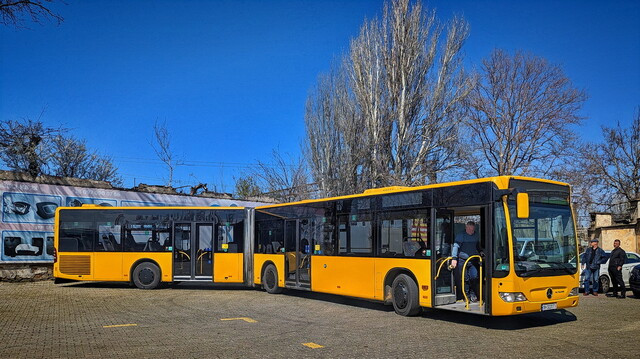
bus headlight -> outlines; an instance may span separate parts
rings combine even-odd
[[[576,287],[574,288],[570,291],[569,296],[578,296],[579,292],[579,287]]]
[[[499,292],[499,294],[502,300],[509,303],[516,302],[526,301],[527,299],[523,293],[519,292]]]

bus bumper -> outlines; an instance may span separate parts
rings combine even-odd
[[[493,302],[492,315],[500,316],[521,314],[528,313],[534,313],[546,311],[550,311],[575,307],[578,305],[579,300],[579,296],[571,296],[564,299],[535,302],[528,301],[508,303],[498,299]]]

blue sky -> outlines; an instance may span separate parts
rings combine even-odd
[[[76,136],[86,139],[89,146],[113,157],[128,187],[136,183],[162,183],[166,172],[150,146],[154,121],[167,121],[175,152],[191,165],[177,168],[177,186],[205,182],[222,191],[233,191],[233,177],[239,175],[247,164],[269,159],[272,147],[298,156],[304,135],[304,102],[319,73],[328,70],[331,60],[347,49],[351,38],[356,36],[364,19],[379,15],[383,1],[70,1],[52,6],[66,19],[60,26],[29,24],[30,29],[0,28],[0,119],[34,118],[46,107],[43,119],[48,125],[69,127]],[[583,109],[584,125],[577,130],[585,139],[600,139],[600,125],[629,124],[640,101],[640,1],[429,1],[443,22],[455,14],[464,16],[472,30],[464,49],[468,68],[476,66],[495,48],[522,49],[561,65],[577,87],[587,90],[589,98]]]

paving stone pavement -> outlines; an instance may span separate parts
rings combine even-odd
[[[401,357],[476,358],[511,357],[516,358],[567,357],[594,358],[598,357],[637,358],[640,335],[640,299],[619,300],[605,297],[581,297],[580,306],[570,311],[541,313],[503,318],[494,318],[427,309],[420,317],[407,318],[396,315],[390,307],[375,303],[329,295],[291,291],[280,295],[271,295],[251,288],[185,284],[154,290],[139,290],[120,283],[76,283],[57,285],[50,281],[25,283],[0,283],[0,358],[155,358],[340,357],[397,358]]]

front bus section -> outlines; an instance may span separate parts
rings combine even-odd
[[[511,193],[503,199],[502,206],[496,209],[496,218],[504,216],[509,251],[494,251],[495,265],[493,269],[492,300],[491,315],[509,315],[575,307],[578,303],[579,274],[576,261],[578,246],[574,220],[570,202],[570,189],[568,185],[549,181],[544,182],[531,179],[515,177],[510,179],[509,186]],[[517,192],[528,193],[529,202],[529,215],[524,218],[519,217]]]
[[[256,209],[252,283],[271,293],[278,293],[285,289],[308,290],[383,302],[392,305],[399,315],[416,315],[421,307],[434,308],[485,315],[508,315],[566,308],[577,305],[578,272],[573,260],[577,251],[575,226],[569,201],[569,188],[567,184],[537,179],[505,176],[419,187],[398,187],[370,190],[355,195],[260,207]],[[465,236],[474,240],[472,247],[463,244]],[[517,199],[522,203],[518,212]]]
[[[56,259],[54,265],[54,277],[58,280],[123,281],[130,282],[143,289],[155,288],[162,282],[193,281],[206,281],[218,283],[243,283],[245,266],[244,241],[247,211],[238,207],[221,208],[157,207],[136,208],[130,207],[111,207],[87,206],[81,207],[59,208],[56,213],[54,246],[56,250]]]

